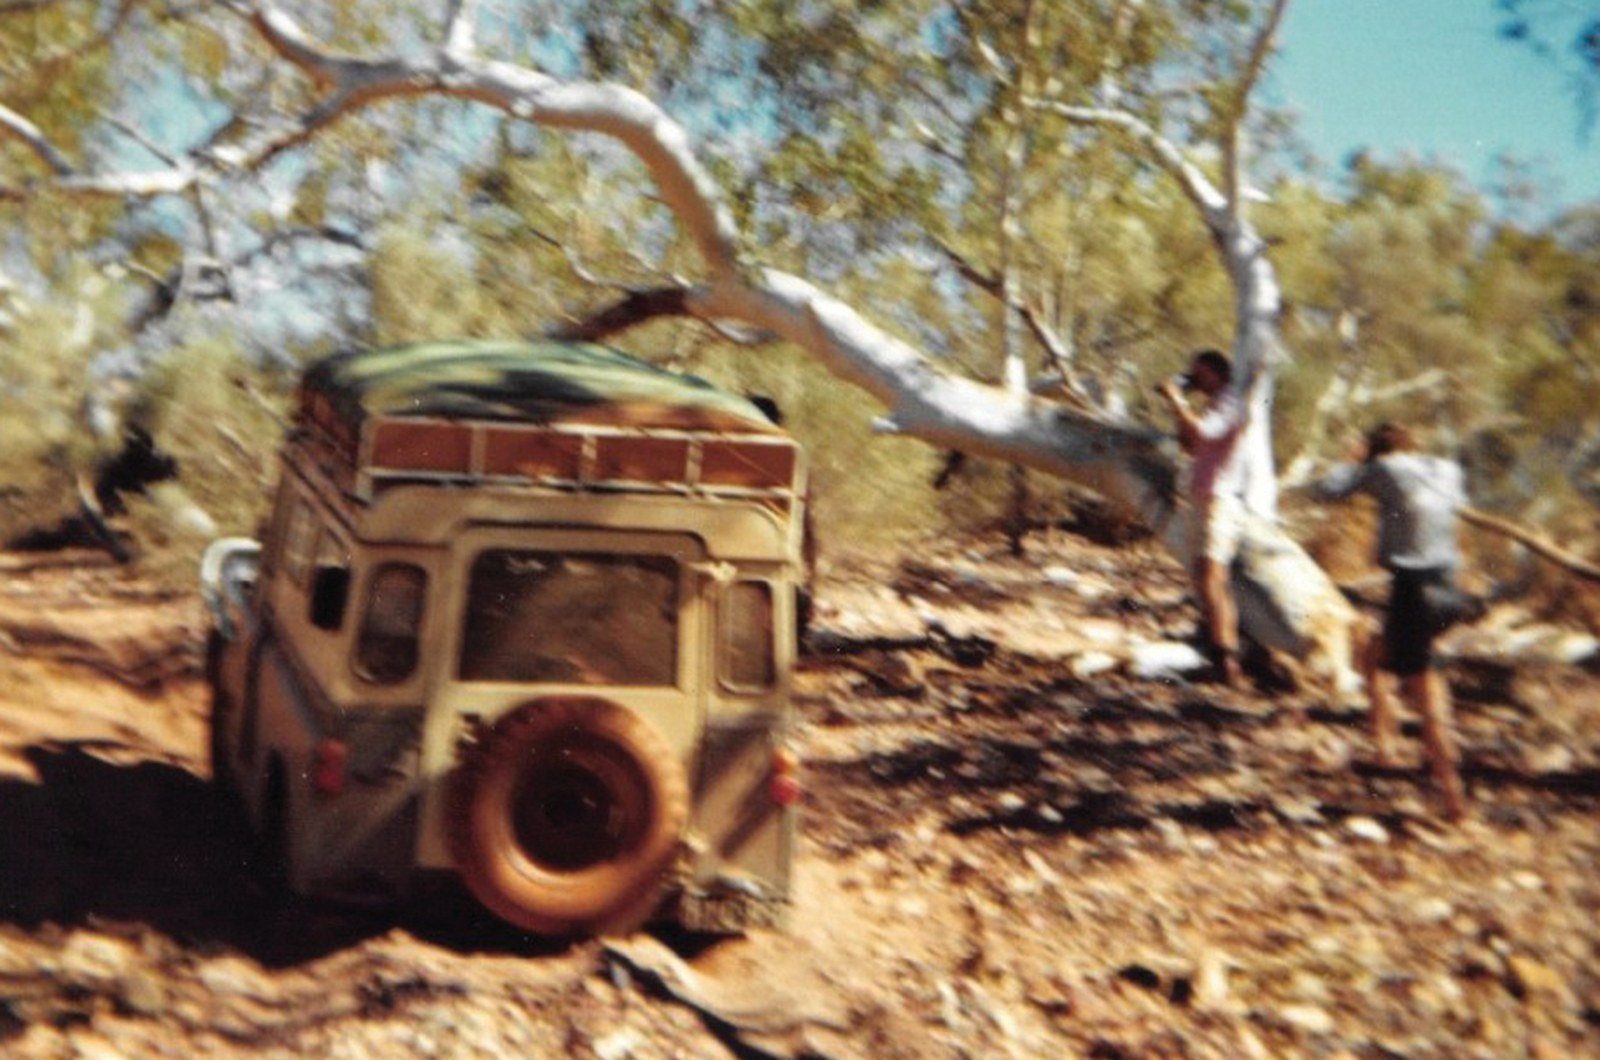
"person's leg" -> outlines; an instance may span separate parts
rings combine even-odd
[[[1223,677],[1227,684],[1236,687],[1243,683],[1238,657],[1238,640],[1237,617],[1229,582],[1230,573],[1228,565],[1206,557],[1200,561],[1199,583],[1200,601],[1209,641],[1217,654]]]
[[[1432,644],[1437,624],[1427,602],[1426,586],[1438,577],[1438,571],[1395,571],[1388,620],[1385,631],[1386,650],[1392,669],[1401,682],[1404,698],[1422,718],[1425,751],[1432,778],[1445,804],[1446,815],[1457,820],[1467,813],[1467,804],[1457,766],[1457,754],[1448,688],[1432,663]]]
[[[1442,675],[1430,666],[1422,671],[1405,676],[1402,681],[1406,698],[1422,717],[1425,747],[1433,780],[1445,803],[1446,815],[1454,821],[1466,816],[1469,809],[1460,775],[1451,704],[1447,685]]]
[[[1388,686],[1388,676],[1384,670],[1384,648],[1382,636],[1364,621],[1358,626],[1357,664],[1365,685],[1369,709],[1369,720],[1379,765],[1392,768],[1398,764],[1397,750],[1398,727]]]
[[[1239,638],[1237,610],[1232,593],[1231,580],[1231,565],[1239,552],[1243,529],[1243,515],[1240,502],[1232,496],[1214,496],[1196,508],[1197,536],[1194,553],[1196,587],[1206,635],[1222,678],[1231,687],[1238,688],[1244,684],[1239,661]]]

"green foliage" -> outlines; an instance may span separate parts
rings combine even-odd
[[[930,484],[938,469],[941,455],[920,441],[873,433],[872,422],[883,410],[860,390],[829,373],[805,352],[787,345],[754,352],[716,343],[696,350],[689,366],[713,381],[737,393],[765,395],[776,401],[784,416],[784,425],[805,445],[810,463],[810,497],[820,553],[827,556],[901,545],[937,526],[937,498]]]
[[[80,265],[62,280],[56,301],[23,305],[0,345],[0,542],[10,541],[29,531],[49,528],[78,511],[77,488],[80,476],[91,474],[95,463],[115,448],[118,438],[99,434],[90,427],[90,398],[102,384],[89,370],[95,354],[114,337],[105,322],[116,317],[117,290],[97,273]]]
[[[277,454],[286,423],[293,379],[284,373],[265,370],[247,360],[229,337],[214,337],[172,349],[145,374],[128,408],[129,419],[148,429],[158,448],[178,461],[179,482],[154,484],[144,495],[129,495],[127,525],[140,571],[155,582],[178,590],[194,585],[201,551],[215,534],[256,536],[275,487]],[[197,516],[195,508],[209,517],[209,523]]]
[[[471,263],[437,245],[426,226],[427,218],[400,220],[381,234],[369,269],[374,343],[382,345],[448,336],[477,336],[494,334],[493,313],[474,281]]]
[[[85,106],[95,105],[111,86],[109,66],[110,52],[97,38],[95,5],[68,3],[23,4],[22,10],[0,16],[0,97],[7,106],[24,114],[64,151],[78,151],[89,126],[80,119]],[[0,178],[8,176],[7,167],[0,169]]]

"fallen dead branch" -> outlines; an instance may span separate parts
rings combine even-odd
[[[1591,581],[1600,582],[1600,568],[1573,554],[1531,530],[1505,519],[1491,515],[1476,509],[1467,508],[1460,513],[1464,521],[1479,528],[1510,538],[1541,557],[1580,577]]]

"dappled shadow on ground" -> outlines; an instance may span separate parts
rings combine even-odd
[[[883,804],[936,808],[944,830],[959,836],[998,831],[1049,836],[1193,827],[1211,831],[1290,831],[1330,827],[1360,815],[1394,829],[1432,817],[1430,786],[1425,768],[1382,768],[1367,761],[1366,712],[1316,702],[1235,694],[1213,686],[1081,682],[1017,660],[997,659],[984,674],[961,675],[922,692],[922,709],[896,741],[815,767],[825,812],[838,826],[854,822],[854,842],[888,841],[898,821],[880,811]],[[1590,814],[1600,808],[1600,775],[1592,768],[1535,771],[1518,767],[1514,753],[1523,735],[1507,730],[1503,719],[1480,717],[1476,700],[1465,699],[1465,779],[1496,812],[1546,817]],[[825,722],[835,726],[855,723],[856,702]],[[859,807],[839,792],[874,793]],[[877,716],[887,709],[880,698],[864,709]],[[1421,736],[1414,719],[1404,727],[1409,738]]]
[[[433,896],[429,908],[373,911],[295,901],[274,893],[267,884],[242,814],[203,779],[178,766],[148,761],[121,766],[96,755],[94,743],[34,745],[24,753],[39,780],[0,779],[0,922],[33,931],[49,923],[65,929],[110,923],[143,924],[197,950],[236,950],[272,968],[316,960],[402,926],[418,936],[460,952],[550,953],[562,945],[525,936],[453,896]]]

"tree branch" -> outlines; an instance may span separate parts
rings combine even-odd
[[[1280,478],[1280,487],[1286,490],[1299,488],[1311,484],[1319,447],[1325,438],[1328,418],[1337,410],[1347,416],[1378,404],[1387,403],[1435,390],[1449,381],[1449,373],[1437,368],[1432,368],[1405,379],[1380,387],[1357,383],[1343,374],[1338,375],[1323,389],[1311,411],[1309,424],[1303,433],[1305,439],[1299,452],[1288,461]]]
[[[327,224],[304,226],[275,231],[268,236],[259,247],[236,257],[232,263],[235,267],[244,265],[264,253],[269,253],[281,244],[310,239],[323,241],[356,249],[365,249],[365,244],[359,234]]]
[[[1028,99],[1026,105],[1044,109],[1076,124],[1098,126],[1119,130],[1139,143],[1148,155],[1175,179],[1184,193],[1199,210],[1213,236],[1220,239],[1225,235],[1227,224],[1227,201],[1225,196],[1195,163],[1188,159],[1178,146],[1136,115],[1120,109],[1076,106],[1053,100]]]
[[[185,162],[175,161],[171,169],[136,173],[94,174],[81,173],[50,139],[33,122],[0,103],[0,134],[22,142],[52,174],[51,186],[71,193],[94,197],[129,197],[144,198],[184,192],[194,183],[198,175],[196,168]],[[168,157],[129,127],[117,122],[117,127],[130,134],[159,157]],[[17,199],[24,195],[24,189],[0,187],[0,198]]]
[[[1511,538],[1541,557],[1586,580],[1600,582],[1600,568],[1566,551],[1558,545],[1528,529],[1512,522],[1469,507],[1460,512],[1463,521],[1485,530]]]
[[[1258,82],[1287,7],[1289,0],[1274,0],[1266,20],[1254,39],[1242,72],[1230,95],[1228,110],[1225,116],[1222,150],[1225,192],[1231,213],[1237,217],[1244,208],[1242,166],[1242,143],[1244,119],[1248,109],[1249,98]]]
[[[651,173],[665,203],[681,221],[714,274],[730,273],[738,267],[738,233],[716,183],[691,151],[687,133],[649,98],[620,85],[601,83],[568,83],[524,67],[447,53],[422,62],[356,59],[334,55],[319,48],[281,8],[258,4],[249,18],[273,49],[315,81],[327,94],[319,106],[257,152],[258,161],[296,144],[351,111],[382,98],[435,94],[470,99],[497,107],[521,119],[558,128],[594,130],[623,142]],[[453,25],[458,27],[468,5],[462,5]]]
[[[1111,18],[1111,45],[1106,51],[1103,70],[1099,88],[1099,99],[1102,105],[1113,107],[1118,104],[1120,97],[1120,86],[1117,75],[1121,72],[1129,38],[1142,11],[1144,0],[1119,0]]]
[[[446,17],[445,52],[462,60],[471,55],[475,49],[475,41],[477,6],[476,0],[449,0]]]
[[[29,120],[0,103],[0,130],[21,141],[55,175],[65,177],[75,172],[73,166],[40,129]]]
[[[337,57],[319,50],[287,13],[270,6],[257,6],[250,10],[249,20],[263,40],[281,57],[310,77],[321,89],[329,90],[360,79],[374,64],[368,61]]]
[[[154,157],[172,167],[177,167],[182,163],[136,127],[113,115],[101,115],[102,119],[135,142]]]
[[[665,316],[680,316],[689,315],[688,301],[689,291],[681,285],[632,291],[620,301],[575,322],[552,330],[550,337],[567,341],[598,342],[611,335],[649,320]]]
[[[1049,324],[1043,319],[1043,315],[1034,304],[1020,297],[1009,298],[999,278],[983,272],[957,251],[941,242],[937,248],[950,262],[960,276],[987,293],[1008,303],[1009,307],[1019,315],[1046,353],[1056,374],[1056,382],[1087,408],[1093,406],[1087,390],[1082,386],[1073,369],[1071,353],[1066,344]]]

